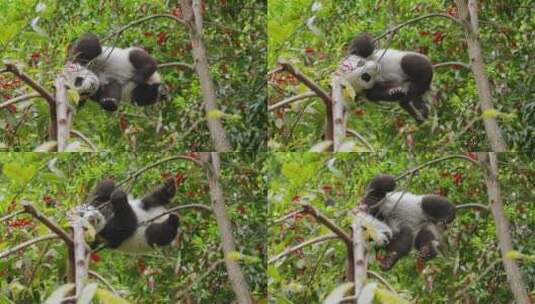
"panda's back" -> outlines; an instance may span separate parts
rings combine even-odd
[[[130,253],[145,253],[154,249],[148,245],[145,234],[148,225],[143,225],[138,227],[132,236],[121,243],[121,244],[117,249]],[[159,206],[153,207],[147,210],[142,208],[142,203],[140,199],[129,199],[129,203],[137,217],[137,223],[138,225],[143,222],[151,219],[167,211],[163,206]],[[152,223],[160,223],[166,221],[169,215],[165,215],[153,221]]]
[[[116,47],[103,47],[103,51],[95,60],[96,67],[95,69],[99,79],[105,83],[109,82],[110,78],[116,80],[122,84],[124,84],[130,80],[134,72],[134,68],[129,59],[129,55],[133,47],[124,49]]]
[[[391,227],[394,233],[398,232],[400,227],[404,225],[414,228],[419,227],[425,223],[426,216],[421,207],[421,202],[423,195],[418,195],[407,192],[399,191],[401,192],[391,192],[386,195],[386,199],[383,205],[382,210],[384,215],[389,215],[388,223]]]

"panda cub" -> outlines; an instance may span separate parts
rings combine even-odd
[[[170,178],[166,180],[164,184],[151,193],[140,199],[134,199],[118,188],[113,180],[107,179],[99,183],[89,197],[89,204],[93,207],[91,211],[85,213],[83,217],[94,226],[97,233],[95,242],[90,247],[95,248],[102,243],[107,247],[129,253],[137,254],[147,252],[158,246],[164,246],[170,244],[178,234],[179,224],[179,217],[173,213],[162,216],[148,224],[142,222],[150,220],[168,211],[164,206],[169,203],[175,194],[176,188],[174,179]],[[112,206],[98,208],[109,201]]]
[[[387,254],[381,264],[381,268],[385,270],[391,269],[399,259],[408,254],[414,246],[419,251],[419,255],[425,259],[430,259],[436,256],[442,246],[442,235],[445,225],[453,221],[456,214],[456,207],[444,197],[432,194],[419,195],[406,192],[392,192],[395,188],[395,181],[393,177],[388,175],[378,175],[367,186],[366,195],[361,203],[367,207],[369,214],[378,220],[383,222],[390,228],[391,232],[379,226],[390,240],[385,248]]]
[[[78,91],[82,97],[88,97],[97,102],[105,109],[109,111],[117,110],[120,100],[129,100],[140,107],[158,102],[165,94],[164,89],[161,85],[161,78],[157,71],[157,61],[143,49],[136,47],[123,48],[102,46],[97,36],[92,33],[86,33],[68,47],[68,59],[63,72],[68,86]]]
[[[363,33],[354,38],[350,45],[348,58],[357,63],[353,73],[353,78],[358,77],[352,82],[356,92],[363,90],[368,100],[375,101],[398,101],[401,107],[405,110],[419,122],[423,122],[428,116],[429,111],[425,102],[422,97],[430,88],[433,75],[433,67],[429,58],[420,53],[390,49],[375,49],[375,42],[372,36],[367,33]],[[342,69],[347,58],[342,64]]]

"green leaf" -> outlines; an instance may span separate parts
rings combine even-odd
[[[9,164],[4,164],[3,169],[3,173],[9,178],[13,181],[18,184],[23,184],[30,180],[35,174],[36,170],[35,166],[30,164],[25,167],[18,163],[7,163]]]
[[[101,303],[108,304],[129,304],[129,302],[105,289],[103,289],[99,288],[98,290],[97,288],[96,295],[97,299],[99,299]]]

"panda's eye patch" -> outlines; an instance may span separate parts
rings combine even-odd
[[[81,86],[83,82],[83,78],[81,77],[76,77],[75,80],[74,85],[77,87]]]
[[[363,75],[362,73],[361,79],[365,81],[366,82],[370,81],[371,77],[368,73],[364,73]]]
[[[364,66],[365,62],[364,60],[360,60],[357,64],[357,67],[361,67]]]

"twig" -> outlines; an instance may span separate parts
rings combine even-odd
[[[400,180],[400,179],[406,177],[404,176],[410,175],[420,170],[425,167],[429,166],[433,164],[441,162],[445,160],[452,159],[463,159],[468,161],[476,165],[481,168],[481,167],[480,163],[473,159],[469,157],[462,155],[450,155],[446,156],[429,161],[422,164],[403,173],[395,178],[396,181]]]
[[[486,211],[490,211],[490,208],[487,206],[482,204],[474,203],[468,203],[470,204],[466,204],[456,205],[456,209],[469,208],[482,209]]]
[[[97,151],[97,149],[96,147],[85,135],[78,131],[71,128],[70,133],[76,136],[81,139],[89,146],[91,150],[96,151]]]
[[[470,64],[468,64],[463,62],[455,61],[451,61],[453,62],[448,62],[438,63],[433,65],[433,68],[436,68],[450,66],[457,66],[462,67],[468,69],[472,68],[471,67]]]
[[[55,233],[70,247],[72,247],[74,243],[66,231],[64,230],[47,217],[40,211],[33,206],[31,202],[23,200],[21,204],[23,207],[25,212],[30,214],[40,221],[51,230]]]
[[[20,210],[15,212],[14,212],[5,216],[1,218],[0,219],[0,223],[9,219],[25,212],[24,210]]]
[[[158,64],[158,69],[169,67],[178,67],[183,70],[193,71],[195,70],[194,66],[186,63],[178,62],[172,62],[168,63]]]
[[[319,222],[328,228],[345,242],[345,245],[352,246],[352,240],[350,236],[341,228],[337,226],[337,225],[324,215],[316,208],[310,204],[302,202],[297,203],[303,207],[303,212],[311,215]]]
[[[273,257],[268,260],[268,264],[271,264],[292,253],[304,247],[321,242],[332,239],[336,239],[340,238],[336,235],[337,234],[331,233],[325,235],[317,237],[301,243],[293,247],[290,247],[286,249],[281,253]]]
[[[205,211],[212,212],[212,208],[202,204],[189,204],[187,205],[183,205],[174,207],[169,209],[165,212],[145,221],[142,222],[138,224],[139,226],[148,224],[158,219],[159,218],[178,210],[183,209],[189,208],[196,209],[200,209]]]
[[[371,152],[375,152],[375,151],[372,145],[359,133],[354,130],[346,128],[346,134],[348,134],[353,136],[356,138],[367,147],[370,151]]]
[[[131,22],[126,25],[115,31],[111,34],[102,39],[101,40],[101,41],[105,41],[112,38],[114,36],[118,36],[127,29],[133,26],[144,22],[151,19],[160,18],[169,18],[174,20],[180,23],[185,24],[184,20],[180,18],[170,14],[156,14],[154,15],[148,16]]]
[[[1,109],[13,104],[27,100],[33,98],[42,96],[38,93],[29,93],[31,94],[27,94],[13,98],[4,102],[0,104],[0,109]]]
[[[96,278],[103,283],[109,289],[115,294],[118,295],[118,293],[114,288],[106,279],[96,272],[89,269],[88,274]]]
[[[313,91],[309,91],[304,93],[297,95],[292,96],[288,98],[273,105],[268,106],[268,111],[273,111],[281,107],[297,101],[311,97],[317,96],[316,93],[312,92]]]
[[[126,178],[117,184],[118,187],[124,184],[134,178],[135,178],[143,173],[148,170],[158,166],[164,163],[172,161],[179,159],[188,160],[193,162],[198,165],[202,168],[204,169],[208,168],[207,164],[206,164],[200,160],[189,156],[181,155],[177,155],[175,156],[169,157],[149,165],[141,169],[130,175]]]
[[[397,294],[397,292],[382,276],[375,272],[370,270],[369,270],[366,272],[377,279],[391,291]]]
[[[374,39],[377,41],[381,39],[390,33],[398,31],[401,28],[407,25],[421,20],[424,19],[432,17],[441,17],[449,19],[460,25],[464,27],[465,26],[463,22],[455,17],[451,16],[447,14],[437,13],[433,13],[421,16],[406,21],[398,25],[393,28],[388,30]]]
[[[291,65],[287,60],[281,59],[280,58],[279,63],[282,68],[292,74],[301,82],[313,91],[324,103],[326,108],[327,120],[326,140],[333,141],[333,124],[332,101],[328,93],[323,90],[322,88],[309,78],[296,68]]]
[[[290,218],[295,216],[295,215],[303,213],[303,210],[296,210],[278,219],[274,220],[271,224],[271,225],[275,225],[285,221]]]
[[[204,270],[202,275],[197,278],[196,278],[194,282],[199,282],[203,280],[204,278],[217,269],[217,267],[225,262],[224,259],[220,259],[212,264],[206,269]],[[180,300],[186,293],[190,291],[190,289],[186,288],[175,294],[174,299],[176,300]],[[193,273],[188,276],[185,280],[187,282],[188,280],[192,280],[193,275],[195,275],[198,273]],[[193,284],[187,284],[190,286]]]
[[[59,236],[55,234],[50,234],[39,237],[33,239],[22,243],[16,246],[17,247],[10,248],[2,252],[0,252],[0,259],[4,258],[36,243],[47,240],[55,239],[59,238]]]
[[[280,73],[278,72],[284,71],[284,68],[281,66],[277,66],[277,67],[271,70],[267,73],[268,78],[269,77],[273,74]]]

